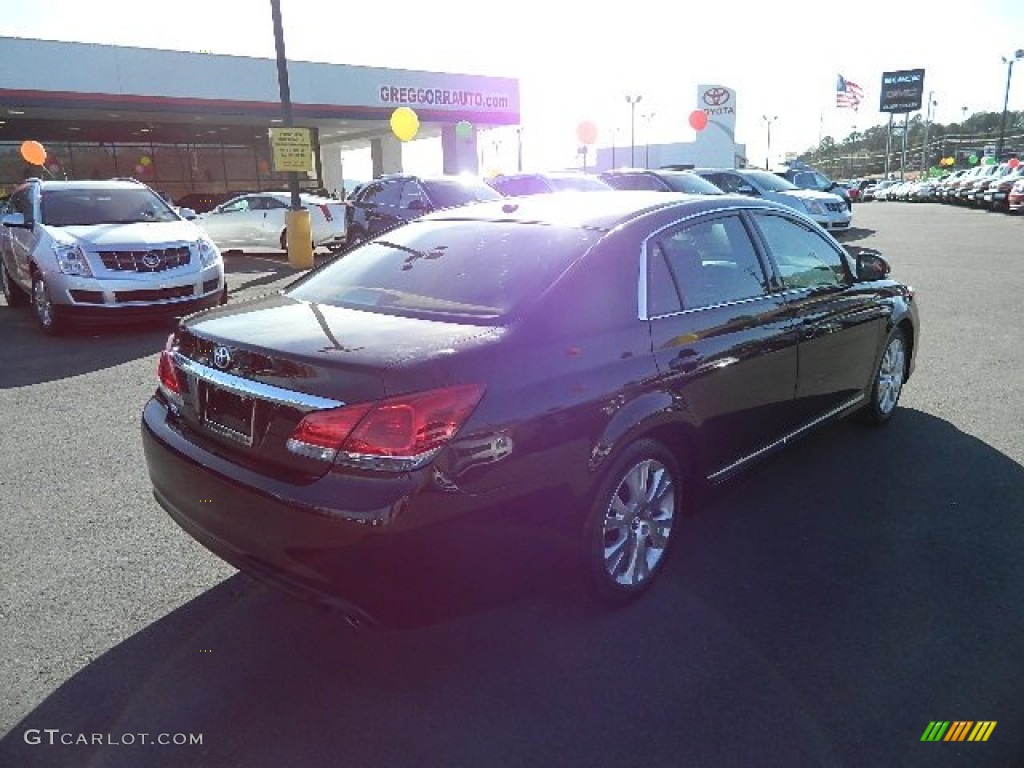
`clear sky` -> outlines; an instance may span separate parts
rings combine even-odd
[[[624,95],[638,93],[636,143],[692,140],[687,122],[700,83],[723,84],[737,89],[737,136],[755,162],[765,156],[765,116],[772,117],[772,155],[808,149],[823,135],[844,138],[850,131],[884,123],[888,116],[877,112],[881,73],[888,70],[925,68],[925,91],[933,91],[938,122],[958,122],[966,105],[969,112],[1002,110],[1007,68],[1000,59],[1024,47],[1024,0],[977,0],[956,6],[911,0],[731,2],[671,2],[667,0],[631,0],[620,4],[566,0],[473,3],[456,0],[378,0],[358,3],[330,0],[282,0],[287,53],[290,59],[514,77],[519,79],[525,162],[530,167],[563,167],[575,161],[575,127],[586,118],[598,124],[600,144],[618,130],[619,146],[629,142],[630,110]],[[0,0],[0,35],[269,57],[275,56],[269,0],[175,0],[156,4],[102,0]],[[835,108],[835,80],[839,73],[863,87],[867,97],[859,112]],[[1024,110],[1024,64],[1020,62],[1010,90],[1009,109]]]

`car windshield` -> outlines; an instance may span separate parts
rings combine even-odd
[[[787,180],[768,171],[744,171],[742,175],[744,179],[749,180],[763,189],[771,191],[788,191],[800,189],[798,187]]]
[[[548,179],[553,188],[558,191],[607,191],[610,186],[593,177],[580,175],[578,176],[553,176]]]
[[[122,224],[144,222],[171,222],[179,219],[172,209],[156,194],[146,188],[106,189],[64,189],[44,190],[41,199],[41,219],[43,224],[60,227],[114,223]]]
[[[515,314],[523,304],[541,293],[601,236],[601,231],[530,223],[463,221],[415,221],[366,244],[295,283],[285,291],[286,295],[308,302],[394,314],[429,317],[461,318],[470,321],[500,321]]]
[[[473,202],[500,199],[504,199],[501,194],[482,181],[442,180],[432,180],[423,183],[426,188],[435,207],[444,208],[464,205]]]
[[[659,177],[674,191],[693,194],[723,194],[722,190],[707,180],[695,174],[689,173],[680,173],[676,174],[664,174]]]

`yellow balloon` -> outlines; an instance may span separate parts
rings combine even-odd
[[[392,130],[396,137],[402,141],[408,141],[415,137],[419,128],[419,120],[414,110],[407,107],[398,107],[392,114],[390,120],[390,125]]]
[[[149,156],[141,156],[139,163],[140,165],[147,166],[153,162]]]

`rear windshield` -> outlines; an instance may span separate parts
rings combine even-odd
[[[554,189],[560,191],[607,191],[611,186],[594,177],[581,175],[579,176],[561,176],[549,177],[549,180]]]
[[[513,317],[526,302],[543,292],[604,233],[600,231],[531,223],[472,221],[415,221],[391,231],[315,271],[286,290],[286,294],[302,301],[395,314],[486,322],[501,321]]]
[[[66,189],[44,190],[41,199],[41,215],[43,224],[54,226],[92,225],[110,223],[162,222],[178,221],[180,217],[157,195],[147,188],[109,189]]]
[[[665,183],[675,191],[680,192],[694,194],[723,194],[722,190],[709,181],[695,174],[682,172],[677,174],[663,174],[661,177]]]
[[[440,208],[459,206],[472,202],[502,199],[501,194],[482,181],[466,179],[468,180],[432,180],[423,182],[435,207]]]

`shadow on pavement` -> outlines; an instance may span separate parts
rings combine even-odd
[[[59,380],[108,368],[157,353],[162,349],[168,336],[175,329],[176,319],[134,321],[126,325],[114,325],[74,327],[55,337],[45,336],[39,329],[30,311],[24,308],[10,308],[0,304],[0,390]]]
[[[424,548],[409,577],[396,580],[401,631],[356,632],[336,613],[319,611],[236,575],[129,638],[71,677],[0,740],[0,764],[15,766],[234,766],[587,765],[803,766],[960,765],[967,746],[921,744],[920,737],[931,719],[991,719],[1000,722],[989,743],[968,745],[982,765],[1012,765],[1024,752],[1024,663],[1014,638],[1024,637],[1024,573],[1020,555],[1024,541],[1024,467],[944,420],[904,408],[889,427],[876,431],[845,423],[828,427],[711,496],[703,513],[685,523],[663,580],[640,602],[613,611],[591,607],[561,563],[537,562],[526,538],[509,539],[505,559],[525,566],[514,577],[462,541],[443,551]],[[68,734],[202,734],[202,745],[180,746],[26,744],[25,737],[47,727]],[[447,571],[428,568],[428,556],[436,556]]]

